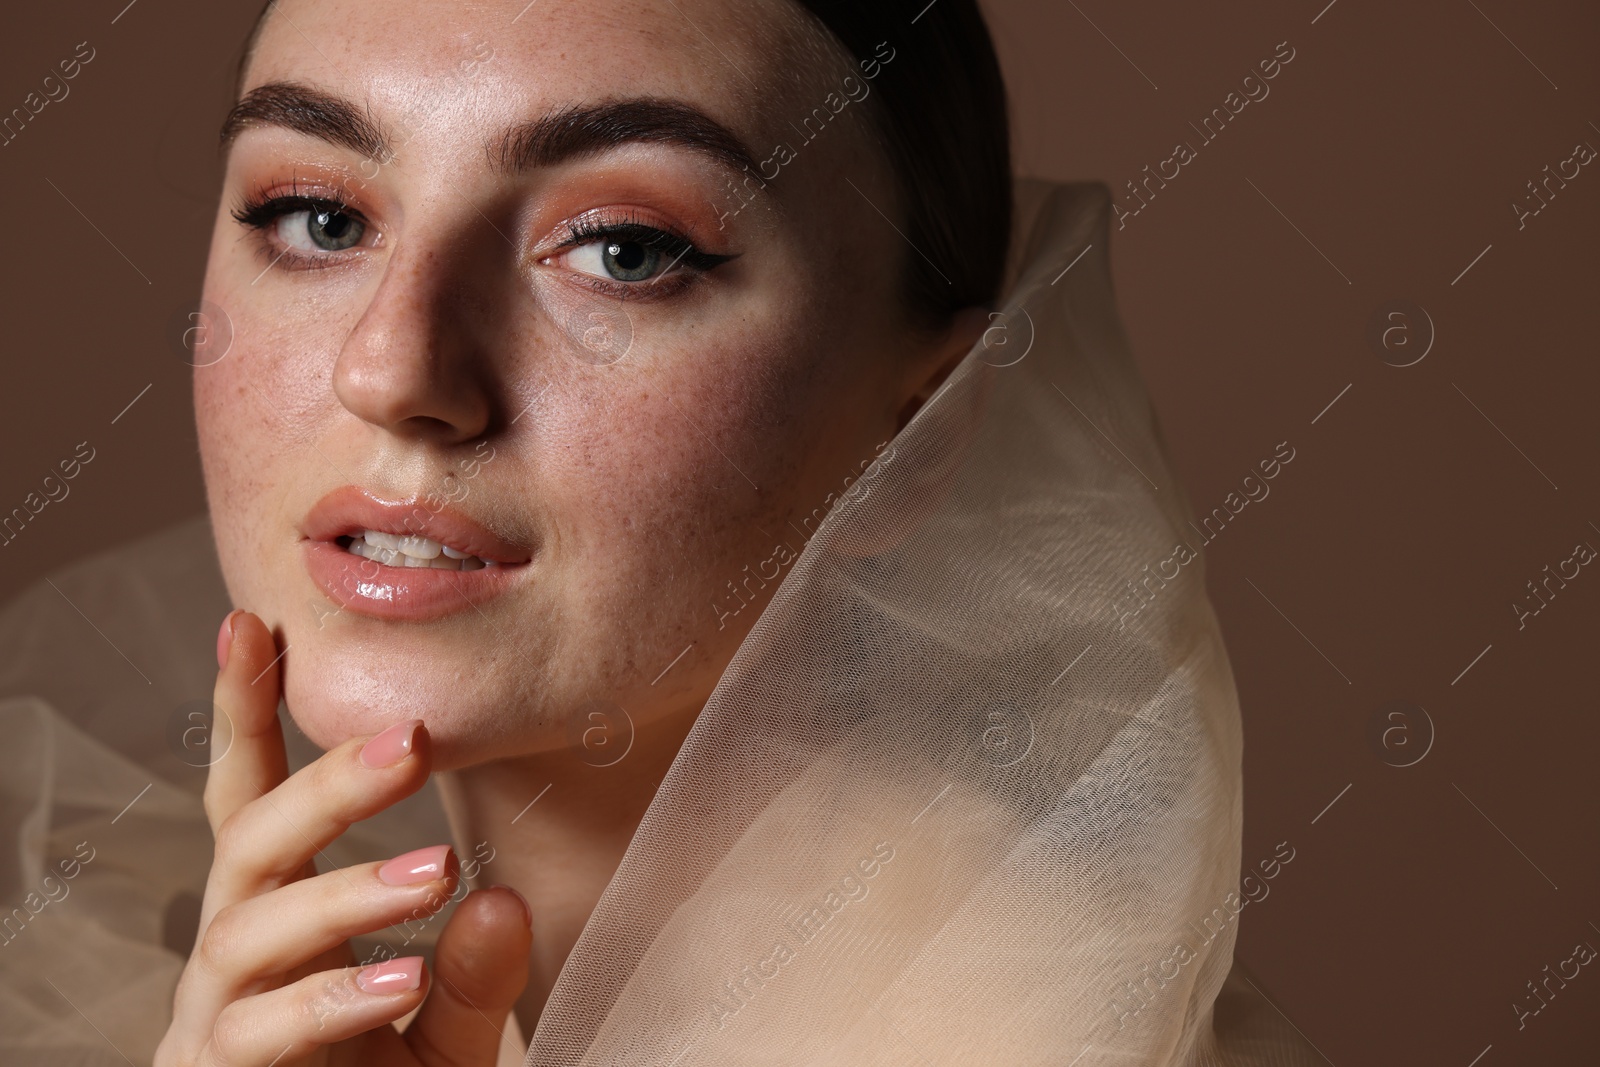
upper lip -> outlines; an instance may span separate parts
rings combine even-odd
[[[300,531],[305,538],[318,541],[329,541],[371,530],[402,536],[423,536],[487,561],[506,564],[527,563],[532,556],[527,548],[510,542],[448,505],[437,511],[419,499],[403,500],[384,500],[356,486],[343,486],[324,495],[310,510],[301,524]]]

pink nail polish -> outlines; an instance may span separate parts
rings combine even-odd
[[[368,768],[378,769],[396,765],[412,752],[415,730],[421,723],[421,719],[414,719],[387,728],[367,742],[360,752],[360,761]]]
[[[229,652],[234,635],[233,626],[236,617],[240,612],[238,608],[226,614],[218,633],[216,649],[219,670],[225,669],[228,659]]]
[[[358,986],[367,993],[389,995],[417,990],[421,982],[423,958],[418,955],[385,961],[371,965],[358,972],[356,979]]]
[[[399,886],[408,885],[443,878],[446,874],[451,848],[448,844],[419,849],[394,858],[382,865],[378,871],[379,878],[387,884]]]

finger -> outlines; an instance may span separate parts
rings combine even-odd
[[[504,1040],[504,1021],[526,985],[531,941],[531,914],[524,899],[509,887],[499,886],[469,893],[442,932],[435,951],[434,974],[437,981],[416,1020],[406,1030],[403,1038],[425,1067],[485,1067],[496,1062],[498,1044]],[[527,1049],[514,1049],[519,1056]]]
[[[318,1048],[383,1028],[370,1036],[374,1047],[358,1060],[363,1063],[400,1063],[401,1042],[398,1033],[386,1026],[416,1008],[428,992],[427,974],[422,957],[407,957],[359,968],[318,972],[290,985],[233,1002],[224,1010],[196,1062],[196,1067],[262,1067],[279,1062],[292,1062]]]
[[[218,711],[213,724],[210,765],[204,795],[204,805],[213,833],[234,812],[278,785],[288,775],[284,741],[278,717],[280,656],[274,637],[258,616],[237,609],[225,619],[218,640],[219,659],[226,658],[216,680],[213,704]]]
[[[332,749],[259,798],[236,810],[217,830],[214,858],[206,895],[227,905],[281,886],[299,877],[306,864],[354,823],[370,817],[420,789],[427,781],[431,760],[427,731],[418,718],[388,728],[371,738],[356,738]]]
[[[228,1004],[269,984],[355,936],[399,924],[425,921],[447,905],[459,882],[459,863],[448,844],[413,851],[383,863],[362,864],[291,883],[274,891],[237,902],[218,912],[195,947],[192,966],[183,974],[175,999],[174,1022],[204,1034]]]

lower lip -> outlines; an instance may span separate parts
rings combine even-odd
[[[343,610],[380,618],[413,621],[432,619],[471,609],[505,591],[527,564],[498,565],[469,571],[389,566],[351,553],[335,541],[306,541],[305,559],[307,571],[323,593]]]

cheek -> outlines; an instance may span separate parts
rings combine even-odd
[[[758,536],[748,523],[781,511],[793,497],[814,450],[817,427],[808,380],[815,372],[804,353],[746,347],[732,359],[700,357],[699,368],[664,379],[631,382],[618,395],[579,402],[563,413],[563,426],[551,444],[558,455],[550,488],[564,498],[559,512],[585,527],[597,550],[636,553],[639,542],[655,546],[643,560],[686,551],[703,558],[726,546]]]
[[[301,331],[212,275],[208,277],[203,299],[227,314],[233,342],[221,360],[192,370],[196,426],[209,510],[225,579],[236,604],[269,611],[276,575],[263,573],[277,557],[269,549],[294,509],[290,498],[297,481],[293,475],[310,463],[325,463],[314,449],[325,430],[331,393],[326,370],[318,367],[324,356],[306,343]]]
[[[809,502],[829,395],[827,358],[788,331],[774,331],[763,340],[743,331],[738,350],[678,353],[660,374],[636,379],[604,396],[570,389],[546,426],[549,461],[541,481],[555,526],[552,532],[564,575],[574,582],[568,602],[587,618],[586,629],[615,636],[614,647],[631,649],[647,679],[693,640],[706,650],[744,631],[721,624],[720,593],[772,554],[775,542],[786,538],[796,551],[804,545],[799,536],[788,532],[788,514]],[[736,622],[746,629],[759,612],[742,610]]]
[[[263,563],[272,559],[267,534],[283,504],[280,499],[287,480],[272,477],[272,471],[258,458],[272,447],[262,422],[251,414],[251,402],[243,387],[229,383],[214,367],[196,370],[195,399],[197,426],[208,508],[222,572],[233,603],[259,612],[270,609]]]

